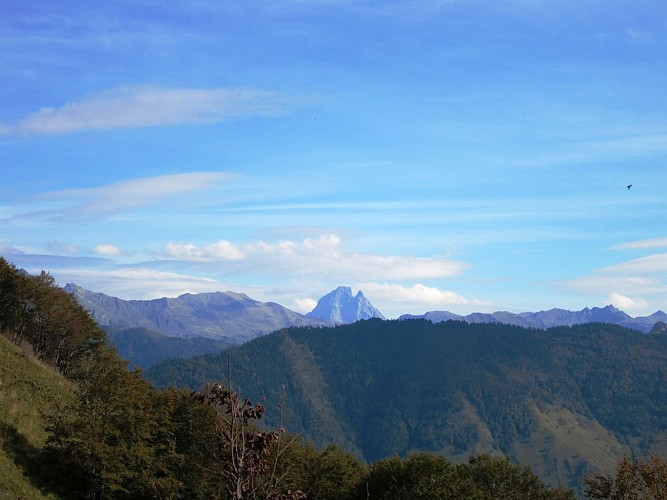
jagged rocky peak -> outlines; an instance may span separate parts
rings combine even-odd
[[[340,286],[318,300],[317,306],[305,316],[326,321],[336,324],[347,323],[353,323],[359,320],[365,319],[376,318],[385,319],[379,310],[375,308],[367,298],[363,294],[360,289],[356,295],[353,295],[352,290],[349,286]]]

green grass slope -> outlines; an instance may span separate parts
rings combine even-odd
[[[42,492],[36,479],[37,473],[35,462],[46,438],[46,432],[44,426],[44,416],[55,409],[58,403],[69,397],[72,393],[71,385],[51,369],[34,360],[29,347],[22,350],[0,335],[0,499],[39,499],[56,497]]]

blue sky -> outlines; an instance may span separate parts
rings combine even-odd
[[[635,316],[667,308],[667,8],[664,1],[427,0],[374,2],[337,0],[305,1],[62,1],[3,0],[0,11],[0,255],[31,272],[47,270],[58,280],[130,300],[229,289],[307,313],[318,298],[340,284],[361,290],[387,317],[437,310],[460,312],[508,310],[513,312],[614,305]]]

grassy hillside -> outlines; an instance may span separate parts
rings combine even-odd
[[[667,428],[667,386],[667,336],[642,334],[614,325],[595,324],[556,328],[544,331],[497,324],[473,325],[460,322],[433,324],[427,321],[369,321],[333,328],[300,328],[284,330],[232,350],[233,377],[240,390],[274,408],[284,398],[284,425],[319,445],[334,442],[370,461],[415,450],[431,451],[459,461],[475,453],[503,454],[533,468],[544,481],[576,488],[585,474],[611,471],[619,457],[628,449],[643,457],[652,452],[665,453],[656,437]],[[149,370],[146,375],[157,385],[171,384],[196,388],[208,381],[226,379],[226,356],[207,355],[189,360],[168,361]]]
[[[29,347],[21,348],[12,344],[0,335],[0,499],[31,499],[56,498],[40,493],[40,484],[35,480],[36,472],[34,462],[46,439],[43,416],[55,409],[57,404],[72,396],[71,385],[51,369],[36,361],[32,355]]]

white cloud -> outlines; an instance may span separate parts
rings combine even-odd
[[[296,298],[291,301],[293,305],[292,309],[297,312],[305,314],[311,311],[315,308],[317,304],[317,300],[312,299],[308,298]]]
[[[214,89],[162,88],[150,86],[123,86],[107,90],[83,100],[54,107],[43,108],[14,124],[0,124],[0,134],[32,135],[73,133],[79,131],[202,123],[213,123],[244,116],[268,116],[278,114],[286,108],[290,99],[272,92],[249,89]]]
[[[271,260],[271,266],[280,271],[287,273],[311,274],[324,279],[331,277],[344,281],[349,281],[361,279],[370,281],[436,278],[455,275],[463,271],[467,265],[461,262],[440,257],[419,257],[384,255],[356,252],[345,249],[341,238],[334,234],[327,234],[315,239],[306,239],[300,243],[283,241],[273,245],[262,242],[256,245],[247,247],[247,254],[256,254],[258,260],[262,261]]]
[[[96,254],[100,255],[111,256],[116,256],[121,254],[121,249],[117,246],[110,244],[106,243],[95,246],[93,250]]]
[[[648,308],[649,304],[646,300],[640,299],[634,299],[624,295],[614,292],[609,295],[609,303],[622,310],[626,312],[638,310],[642,311]]]
[[[407,286],[396,284],[369,282],[356,284],[356,287],[363,290],[365,295],[370,298],[372,302],[384,303],[391,302],[405,306],[405,310],[411,309],[420,308],[421,312],[427,312],[422,308],[436,308],[453,306],[470,305],[482,306],[487,305],[485,302],[475,299],[469,299],[462,296],[451,291],[423,285],[418,283],[411,286]]]
[[[259,272],[267,276],[286,278],[297,275],[302,277],[311,276],[325,281],[329,280],[347,282],[360,279],[369,281],[430,279],[451,276],[462,272],[467,266],[462,262],[442,257],[419,257],[371,254],[351,251],[345,248],[343,241],[337,234],[326,234],[316,238],[307,238],[300,242],[284,240],[273,243],[262,241],[245,245],[241,249],[226,240],[202,247],[191,244],[167,244],[162,255],[171,259],[176,258],[188,261],[236,261],[236,265],[229,263],[225,266],[226,272],[232,273]]]
[[[203,261],[228,260],[240,260],[245,258],[245,254],[237,247],[228,241],[224,240],[219,241],[203,247],[198,247],[193,244],[179,244],[170,242],[165,245],[164,254],[169,258],[182,260]]]

